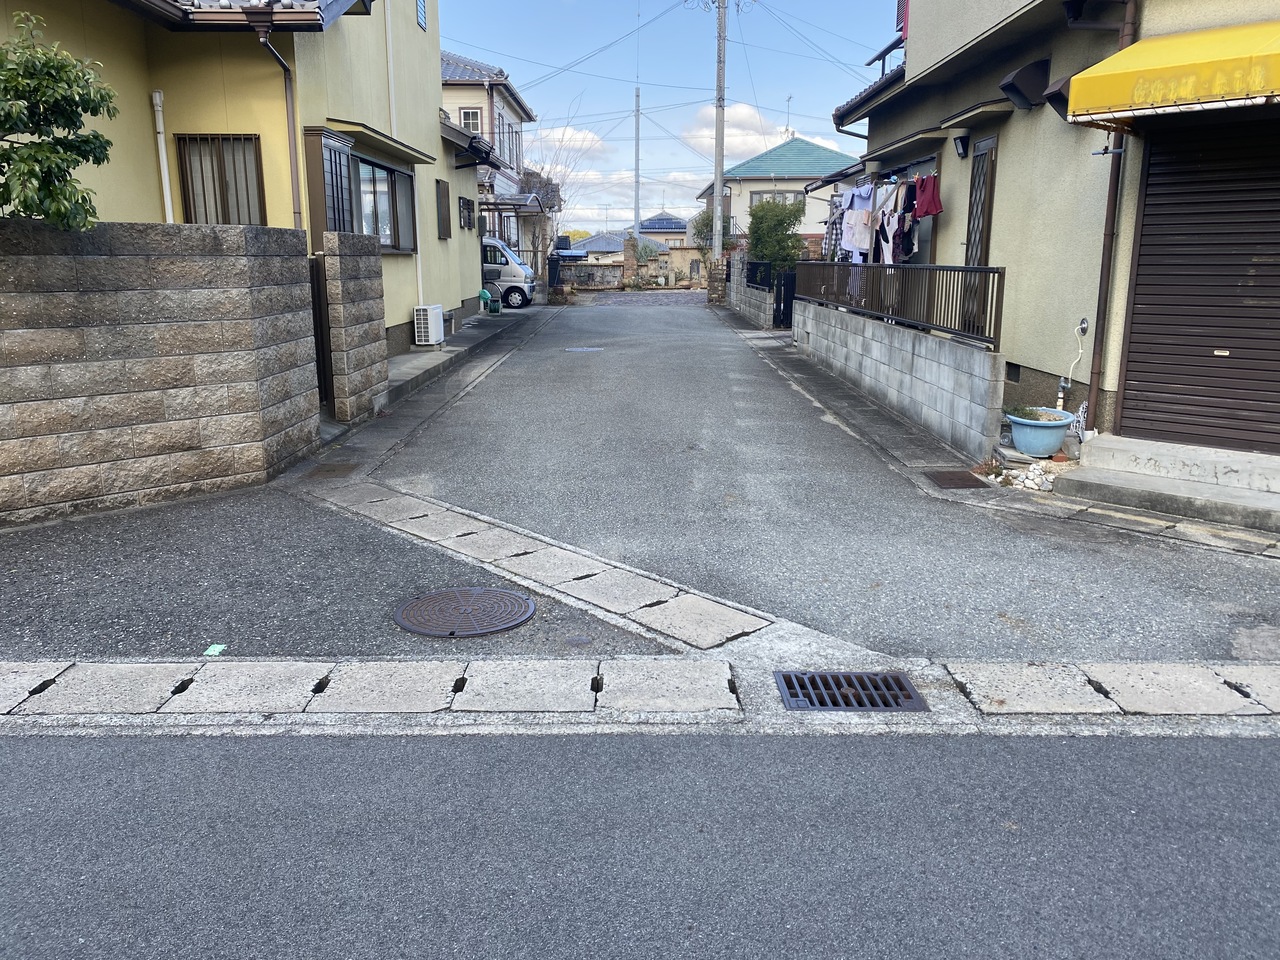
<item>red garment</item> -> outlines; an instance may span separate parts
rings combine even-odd
[[[934,216],[943,212],[943,208],[940,197],[937,174],[931,174],[920,178],[917,182],[917,196],[915,214],[917,218],[929,216]]]

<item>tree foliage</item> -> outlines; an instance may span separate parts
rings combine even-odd
[[[714,240],[713,236],[714,214],[709,210],[704,209],[688,221],[692,229],[693,245],[698,249],[703,261],[709,264]],[[723,249],[727,254],[737,247],[737,242],[732,235],[732,217],[728,214],[723,214]]]
[[[751,217],[748,229],[748,258],[753,261],[766,261],[771,262],[775,273],[792,270],[805,251],[805,243],[796,231],[805,214],[805,203],[788,203],[770,199],[759,201],[751,207]]]
[[[111,143],[100,131],[85,131],[85,117],[116,117],[115,92],[99,78],[97,62],[76,58],[57,44],[42,44],[42,18],[20,11],[13,15],[16,35],[0,44],[0,215],[42,219],[62,229],[83,230],[90,228],[97,214],[91,193],[72,176],[76,168],[85,163],[106,164]]]

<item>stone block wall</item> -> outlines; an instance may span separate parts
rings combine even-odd
[[[846,380],[977,461],[988,458],[998,440],[1005,375],[1005,356],[953,340],[797,299],[794,306],[793,337],[799,350],[824,368]]]
[[[388,385],[388,351],[383,292],[382,250],[378,237],[343,233],[326,232],[323,237],[327,306],[333,369],[334,416],[339,422],[354,423],[369,418],[386,406]],[[411,333],[413,324],[401,325]]]
[[[30,221],[0,220],[0,524],[57,518],[78,512],[151,503],[260,482],[318,444],[318,395],[306,241],[303,232],[270,228],[118,223],[102,224],[83,234],[64,233]]]
[[[709,262],[707,273],[708,302],[714,304],[725,304],[728,296],[726,280],[726,260]],[[732,274],[732,283],[739,283],[739,278],[742,272],[740,269],[735,269]]]

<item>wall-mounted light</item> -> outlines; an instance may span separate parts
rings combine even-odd
[[[970,141],[970,135],[968,130],[953,131],[952,140],[957,156],[962,159],[968,156]]]

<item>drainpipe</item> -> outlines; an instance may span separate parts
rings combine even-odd
[[[163,117],[163,90],[154,90],[151,94],[157,143],[165,223],[170,224],[175,223],[171,192],[171,184],[168,159],[167,145]]]
[[[1102,257],[1091,369],[1088,396],[1088,406],[1084,427],[1086,431],[1095,429],[1099,393],[1112,282],[1115,240],[1118,212],[1118,200],[1124,154],[1125,136],[1117,131],[1112,136],[1109,148],[1111,161],[1102,250]],[[1126,0],[1124,20],[1117,49],[1123,50],[1135,41],[1138,17],[1137,0]]]
[[[269,42],[270,25],[254,24],[259,40],[265,50],[270,53],[282,68],[284,75],[284,87],[289,145],[290,167],[294,223],[294,228],[299,230],[303,229],[298,149],[296,127],[294,85],[293,74],[287,62]]]

